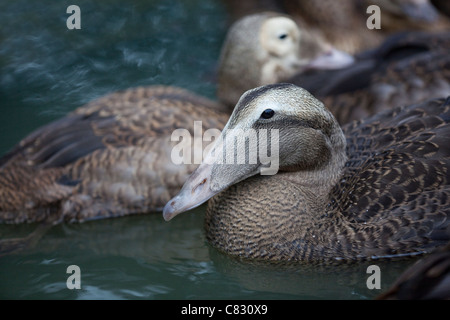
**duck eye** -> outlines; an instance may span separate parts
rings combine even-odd
[[[269,118],[273,117],[274,113],[275,113],[274,110],[270,109],[267,109],[263,111],[261,115],[261,118],[265,119],[269,119]]]
[[[286,38],[289,36],[287,34],[282,34],[277,37],[281,40],[287,39]]]

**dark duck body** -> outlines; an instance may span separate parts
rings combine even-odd
[[[382,300],[450,300],[450,242],[449,244],[436,250],[429,255],[421,259],[415,263],[404,272],[387,291],[378,296],[377,299]]]
[[[435,97],[445,97],[450,94],[450,33],[417,31],[394,34],[387,38],[378,46],[356,54],[352,59],[323,41],[312,41],[315,37],[314,32],[306,27],[298,26],[291,17],[269,12],[244,17],[235,22],[228,32],[219,69],[218,97],[229,104],[236,104],[241,95],[247,90],[264,85],[283,82],[291,83],[306,89],[325,103],[327,107],[341,124],[367,117],[383,110],[394,108],[401,105],[417,103]],[[298,52],[306,59],[301,63],[292,63],[290,57]],[[323,55],[317,59],[312,59],[318,52],[328,52],[328,61]],[[298,40],[301,46],[289,46],[293,38]],[[274,41],[277,34],[284,38]],[[284,20],[284,24],[279,23],[281,16]],[[247,71],[243,74],[239,72],[243,69]]]
[[[324,0],[320,1],[312,0],[249,0],[245,1],[231,0],[224,0],[232,20],[237,20],[245,16],[265,11],[271,11],[290,15],[302,29],[309,30],[338,49],[353,54],[378,46],[387,37],[397,32],[410,31],[426,31],[435,32],[448,31],[450,27],[450,6],[447,0],[388,0]],[[368,29],[368,23],[379,22],[379,29]],[[380,18],[372,18],[377,16],[373,4],[379,8]]]
[[[304,72],[286,81],[297,85],[306,89],[324,102],[341,124],[367,117],[383,110],[394,108],[401,105],[407,105],[427,100],[433,97],[447,96],[450,92],[450,32],[437,33],[423,32],[405,32],[390,36],[379,47],[356,54],[354,63],[348,67],[338,70]]]

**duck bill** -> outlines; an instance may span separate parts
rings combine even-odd
[[[204,203],[220,191],[221,190],[213,191],[211,188],[211,182],[212,165],[210,164],[202,163],[191,175],[183,186],[180,192],[166,204],[163,210],[163,217],[167,222],[179,214],[186,211],[196,208]]]
[[[314,59],[307,65],[307,69],[339,69],[347,67],[352,64],[353,64],[355,60],[353,56],[343,51],[339,50],[335,48],[331,48],[325,52]]]
[[[195,208],[203,204],[221,190],[213,190],[211,181],[213,174],[213,167],[216,160],[216,154],[213,152],[214,148],[213,146],[207,153],[206,157],[196,170],[190,175],[178,194],[166,204],[163,210],[163,216],[166,221],[170,220],[181,213]],[[220,143],[216,141],[215,146],[220,147]]]
[[[237,150],[245,150],[242,146],[244,140],[237,143],[237,145],[229,144],[234,147],[227,151],[225,146],[230,142],[225,137],[227,130],[225,127],[222,135],[215,144],[209,151],[201,164],[188,178],[179,193],[166,204],[163,210],[163,216],[166,221],[170,220],[180,213],[196,208],[217,194],[230,186],[258,173],[263,172],[262,174],[273,174],[270,169],[262,168],[260,162],[252,163],[234,163],[234,155],[237,155]],[[226,152],[232,150],[231,154]],[[230,154],[232,158],[227,158]],[[227,143],[223,144],[225,139]],[[234,137],[231,133],[229,136]]]

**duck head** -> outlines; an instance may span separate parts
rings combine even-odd
[[[209,149],[200,166],[193,172],[177,195],[166,204],[163,213],[164,219],[168,221],[180,213],[194,208],[202,204],[215,195],[236,183],[255,175],[272,175],[282,172],[286,173],[299,172],[303,174],[300,178],[300,183],[312,185],[328,184],[333,185],[346,161],[345,151],[346,143],[345,137],[336,120],[321,102],[304,89],[291,84],[284,83],[259,87],[248,91],[241,97],[220,136]]]
[[[264,85],[282,82],[308,69],[337,69],[345,67],[353,63],[355,59],[349,54],[338,50],[325,41],[311,30],[302,29],[288,16],[275,13],[267,12],[247,16],[234,23],[229,30],[222,49],[218,74],[218,83],[217,96],[227,105],[234,106],[242,94],[249,89]]]

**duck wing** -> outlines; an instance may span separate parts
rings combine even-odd
[[[392,256],[408,248],[411,253],[417,245],[417,252],[423,252],[428,243],[431,249],[450,240],[450,125],[450,98],[430,100],[423,103],[388,110],[366,120],[353,122],[343,127],[347,140],[347,150],[348,158],[341,181],[333,190],[331,196],[331,204],[336,212],[341,212],[352,227],[361,246],[366,248],[366,256]]]
[[[372,50],[366,51],[356,56],[356,60],[354,64],[344,69],[313,71],[298,75],[288,81],[305,88],[325,103],[341,124],[367,117],[383,110],[393,108],[400,105],[412,104],[426,100],[430,98],[446,96],[450,93],[450,33],[407,32],[394,35],[390,37],[380,46]]]
[[[21,141],[16,147],[0,159],[0,222],[40,221],[50,215],[76,221],[157,210],[179,189],[188,175],[197,165],[176,165],[170,160],[173,143],[170,138],[173,131],[178,128],[185,128],[193,135],[193,119],[202,121],[203,129],[215,128],[222,129],[229,115],[220,111],[220,105],[182,89],[156,86],[136,88],[114,93],[87,104],[65,117],[40,128]]]

